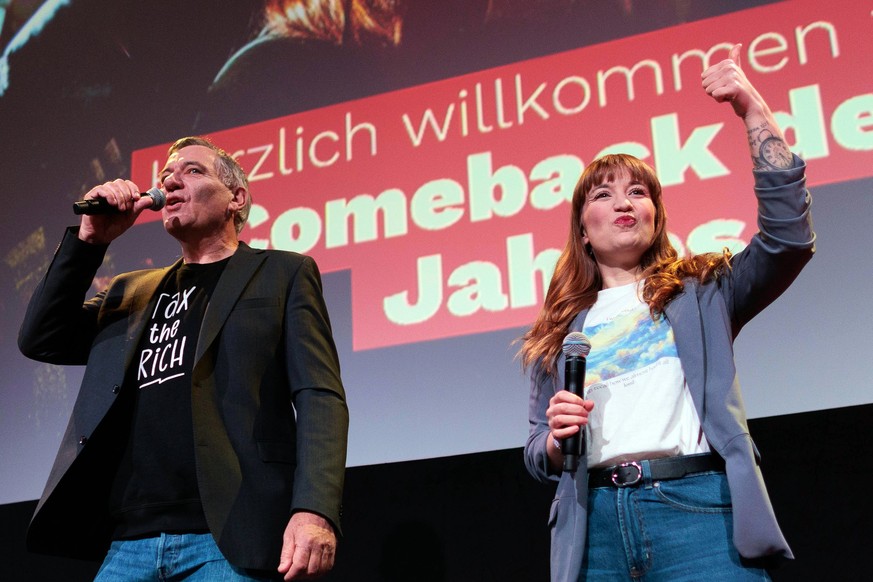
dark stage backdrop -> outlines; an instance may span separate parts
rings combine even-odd
[[[352,23],[325,22],[314,35],[280,14],[266,14],[263,0],[231,2],[148,0],[52,0],[4,3],[0,9],[0,139],[5,146],[0,166],[4,210],[0,217],[0,503],[22,508],[39,496],[70,412],[83,371],[27,361],[17,351],[16,336],[24,308],[71,216],[70,204],[97,182],[128,176],[144,189],[152,185],[169,143],[179,136],[203,132],[237,155],[250,174],[255,205],[243,238],[252,245],[311,253],[321,266],[351,411],[349,487],[361,486],[355,475],[441,464],[516,450],[525,440],[528,385],[519,368],[512,343],[534,318],[567,228],[568,199],[581,168],[601,152],[626,150],[651,162],[663,181],[673,243],[683,253],[742,248],[756,229],[750,170],[742,130],[729,107],[713,104],[698,87],[702,68],[725,57],[730,44],[742,42],[744,68],[772,105],[795,151],[806,159],[818,242],[817,256],[787,293],[742,331],[735,348],[749,415],[760,420],[852,407],[869,411],[873,306],[863,295],[873,282],[867,250],[873,245],[869,208],[873,183],[872,7],[867,1],[563,0],[410,0],[379,19],[381,31],[362,31]],[[93,291],[119,271],[169,264],[179,252],[154,213],[146,213],[137,226],[113,244]],[[440,480],[450,488],[462,498],[470,483]],[[389,499],[403,481],[379,480]],[[524,471],[514,458],[499,471]]]
[[[535,582],[548,580],[548,532],[546,518],[554,488],[534,482],[523,469],[521,448],[449,457],[349,468],[345,498],[344,537],[340,543],[335,569],[324,580],[341,582]],[[762,467],[782,527],[797,559],[770,573],[775,582],[819,582],[823,580],[865,580],[870,576],[866,556],[873,542],[873,499],[855,493],[873,478],[873,470],[867,460],[873,457],[873,439],[859,439],[860,434],[868,433],[873,404],[752,420],[750,424],[763,458]],[[30,554],[24,550],[24,531],[37,502],[31,501],[0,506],[0,579],[12,582],[84,582],[93,578],[99,564]]]

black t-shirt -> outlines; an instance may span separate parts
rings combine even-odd
[[[169,276],[159,290],[156,305],[147,318],[146,328],[123,389],[134,395],[128,439],[110,495],[110,512],[116,523],[113,539],[129,538],[162,532],[195,532],[208,530],[200,499],[195,466],[191,398],[191,379],[198,336],[209,299],[229,259],[209,264],[183,264]]]

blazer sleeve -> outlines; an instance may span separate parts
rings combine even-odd
[[[102,292],[89,301],[84,301],[94,277],[102,262],[108,246],[89,244],[78,239],[78,227],[70,227],[66,232],[44,276],[31,297],[18,337],[19,350],[28,358],[57,365],[84,365],[97,331],[99,310],[105,293]]]
[[[297,420],[297,466],[295,471],[292,511],[310,511],[324,516],[340,531],[341,502],[345,470],[349,416],[340,371],[339,361],[323,296],[321,280],[317,265],[313,259],[305,257],[292,282],[286,305],[285,321],[287,344],[287,368]]]
[[[806,187],[805,164],[799,157],[794,156],[794,167],[784,170],[754,171],[756,196],[758,203],[758,231],[745,249],[732,258],[730,271],[721,283],[734,326],[734,337],[745,324],[782,294],[795,279],[814,254],[815,240],[811,215],[811,196]]]
[[[556,481],[559,476],[551,471],[547,452],[547,448],[550,431],[546,417],[546,412],[550,399],[556,391],[554,378],[546,374],[538,362],[532,366],[530,377],[529,418],[529,433],[524,448],[524,459],[527,470],[534,478],[541,482]]]

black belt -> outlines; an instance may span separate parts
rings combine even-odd
[[[704,453],[700,454],[661,458],[647,461],[651,471],[652,481],[678,479],[690,474],[711,471],[724,471],[725,465],[724,460],[717,454]],[[642,483],[642,461],[635,461],[589,471],[588,480],[590,488],[601,487],[631,487]]]

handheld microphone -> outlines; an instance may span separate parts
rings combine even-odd
[[[98,215],[113,214],[118,212],[117,207],[113,206],[104,198],[93,198],[95,199],[81,200],[73,203],[73,210],[75,215]],[[166,194],[155,186],[141,196],[149,196],[152,200],[152,204],[149,208],[154,211],[159,211],[166,205]]]
[[[565,356],[565,368],[564,389],[578,396],[583,397],[584,382],[586,367],[586,359],[591,347],[590,341],[586,335],[580,332],[571,332],[565,338],[562,345],[562,350]],[[563,440],[561,444],[561,450],[564,456],[563,471],[568,472],[575,472],[578,466],[579,459],[585,452],[584,427],[580,427],[580,431]]]

